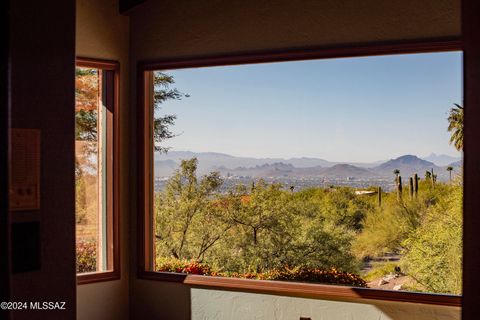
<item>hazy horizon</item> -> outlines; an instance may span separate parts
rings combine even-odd
[[[447,114],[454,103],[462,104],[462,52],[443,53],[402,55],[303,61],[165,71],[175,77],[175,87],[191,96],[178,101],[168,101],[162,104],[161,114],[177,114],[177,120],[172,130],[180,135],[163,143],[173,151],[214,152],[240,157],[269,158],[321,158],[329,161],[366,163],[393,159],[403,155],[410,154],[423,158],[432,154],[462,157],[449,142]]]
[[[371,161],[363,161],[339,160],[327,158],[314,157],[302,156],[293,156],[285,157],[269,156],[265,157],[255,156],[247,156],[229,153],[222,152],[218,152],[214,150],[207,151],[185,150],[172,150],[167,151],[170,152],[191,152],[196,154],[205,153],[222,154],[235,157],[242,158],[270,159],[281,159],[288,160],[293,159],[308,158],[312,158],[326,160],[330,162],[359,163],[365,163],[365,164],[381,162],[399,158],[400,157],[408,155],[412,155],[416,156],[421,159],[427,158],[433,155],[438,156],[448,156],[454,158],[463,159],[463,154],[458,152],[458,155],[451,155],[443,154],[432,152],[428,154],[421,154],[423,155],[407,153],[388,158],[388,157]],[[158,152],[154,152],[161,157],[165,154]]]

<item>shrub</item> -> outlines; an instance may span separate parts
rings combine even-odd
[[[207,264],[200,263],[194,260],[186,260],[162,258],[158,258],[156,262],[156,270],[164,272],[172,272],[193,274],[202,275],[208,275],[212,272],[210,268]]]
[[[96,271],[97,252],[96,247],[96,241],[81,241],[77,242],[76,249],[76,269],[77,273],[93,272]]]
[[[207,264],[197,262],[193,260],[182,260],[171,258],[158,258],[156,264],[156,271],[184,273],[214,276],[266,280],[295,281],[328,284],[343,285],[359,287],[367,287],[366,283],[362,278],[355,274],[346,272],[341,272],[333,268],[328,270],[313,268],[299,267],[291,268],[285,267],[281,269],[274,269],[261,273],[252,272],[248,273],[226,272],[220,272],[212,270]]]
[[[292,269],[285,268],[281,270],[275,269],[262,274],[259,274],[258,279],[272,280],[295,281],[317,283],[328,284],[343,285],[359,287],[366,287],[366,282],[356,274],[345,272],[341,272],[334,268],[327,270],[315,268],[296,267]]]
[[[420,182],[418,197],[415,199],[411,199],[405,194],[402,201],[398,201],[395,193],[386,194],[383,201],[382,207],[368,212],[364,221],[364,228],[353,243],[353,253],[360,259],[367,257],[381,256],[387,253],[400,253],[403,247],[402,243],[417,229],[429,208],[434,206],[448,195],[449,190],[447,185],[438,182],[433,189],[429,183]]]
[[[428,210],[419,227],[410,237],[403,242],[405,254],[402,260],[403,266],[407,274],[413,278],[419,285],[419,289],[423,288],[430,292],[441,293],[461,294],[462,290],[462,228],[463,224],[462,217],[462,188],[460,184],[456,186],[450,186],[450,192],[448,196],[444,197]]]

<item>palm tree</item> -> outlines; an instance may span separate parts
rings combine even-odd
[[[430,171],[426,170],[425,173],[425,180],[428,181],[432,178],[432,175]]]
[[[398,169],[396,169],[392,172],[395,174],[396,178],[395,177],[395,182],[398,183],[398,177],[400,173],[400,170]]]
[[[453,167],[451,166],[449,166],[445,169],[449,172],[450,182],[452,181],[452,175]]]
[[[464,126],[464,107],[458,104],[455,104],[455,107],[451,108],[449,114],[448,118],[447,118],[449,122],[448,131],[452,133],[450,140],[450,144],[453,144],[458,151],[463,151],[463,140],[464,134],[463,130]]]

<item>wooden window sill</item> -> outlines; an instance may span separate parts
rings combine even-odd
[[[86,284],[100,282],[116,280],[120,279],[120,272],[116,271],[108,271],[104,272],[93,272],[89,273],[77,274],[77,285],[81,285]]]

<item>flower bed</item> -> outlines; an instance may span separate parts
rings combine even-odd
[[[97,257],[96,248],[96,241],[81,241],[76,244],[76,269],[77,273],[81,273],[92,272],[96,271],[96,261]]]
[[[314,283],[342,285],[360,287],[367,287],[366,282],[356,274],[345,272],[340,272],[334,268],[327,270],[313,268],[297,267],[291,268],[285,267],[281,269],[275,269],[260,273],[217,272],[205,263],[200,263],[193,260],[182,260],[171,258],[162,258],[157,260],[156,267],[156,271],[165,272],[172,272],[212,276],[229,277],[266,280],[295,281]]]

